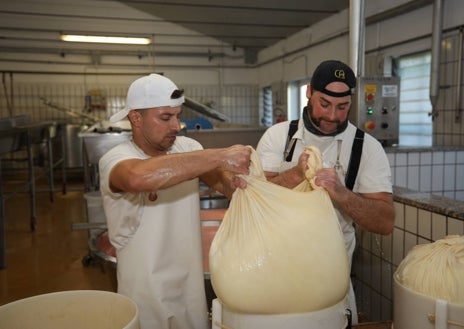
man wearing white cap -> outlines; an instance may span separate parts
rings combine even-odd
[[[184,100],[183,92],[170,80],[162,75],[150,74],[133,82],[128,91],[125,109],[113,115],[109,120],[114,122],[128,117],[132,128],[132,139],[113,148],[99,160],[100,184],[111,243],[115,246],[117,254],[117,270],[118,292],[132,298],[138,306],[141,329],[207,329],[208,323],[202,260],[199,191],[199,179],[209,186],[230,197],[236,187],[244,187],[244,181],[233,178],[235,174],[247,174],[250,160],[251,148],[239,145],[227,148],[203,150],[201,145],[193,139],[178,135],[181,128],[179,118]]]

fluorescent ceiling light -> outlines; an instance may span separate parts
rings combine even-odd
[[[78,35],[61,34],[61,40],[71,42],[77,42],[100,43],[106,43],[129,44],[137,44],[146,45],[151,43],[151,39],[147,38],[131,37],[122,37],[100,36]]]

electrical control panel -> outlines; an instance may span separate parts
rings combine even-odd
[[[356,93],[350,113],[350,121],[361,129],[370,134],[381,142],[385,146],[390,146],[398,143],[399,133],[399,114],[400,80],[398,77],[359,77],[357,84]]]

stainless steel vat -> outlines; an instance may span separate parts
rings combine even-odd
[[[266,127],[253,127],[251,128],[225,128],[202,130],[188,130],[186,135],[196,140],[202,144],[204,148],[218,148],[227,147],[236,144],[249,145],[255,148],[266,129]]]
[[[113,147],[129,139],[132,135],[132,133],[128,131],[122,131],[120,132],[83,132],[79,133],[79,137],[83,138],[85,152],[87,156],[87,160],[89,164],[98,164],[99,159],[108,151]]]
[[[86,127],[81,125],[75,124],[65,124],[64,127],[64,139],[66,156],[65,159],[65,168],[78,168],[83,166],[83,159],[82,155],[83,151],[83,140],[77,135]]]

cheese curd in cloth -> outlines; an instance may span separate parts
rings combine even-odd
[[[211,280],[215,293],[225,306],[236,312],[255,314],[277,314],[300,313],[315,311],[329,307],[341,301],[346,295],[349,285],[349,263],[342,232],[331,201],[326,191],[311,183],[317,170],[323,166],[319,149],[310,147],[304,151],[310,154],[305,181],[293,190],[268,182],[265,177],[257,153],[253,150],[249,175],[242,176],[247,182],[247,188],[236,190],[220,227],[212,243],[209,256]]]

